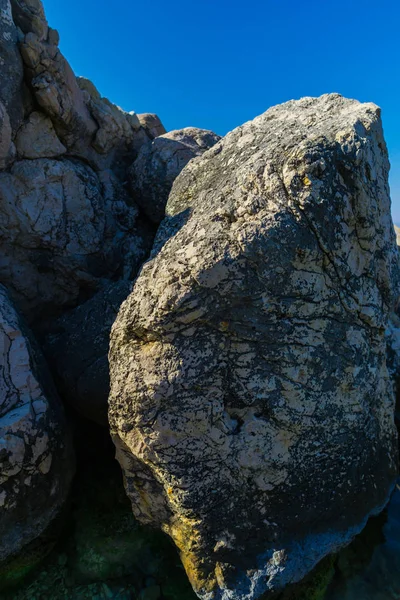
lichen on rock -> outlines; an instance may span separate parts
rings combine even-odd
[[[394,398],[386,365],[385,329],[398,292],[398,264],[387,180],[389,166],[378,108],[333,94],[315,98],[305,98],[272,108],[258,118],[233,131],[200,158],[190,162],[175,181],[149,262],[144,265],[129,298],[122,306],[110,338],[111,387],[109,416],[113,436],[136,517],[169,533],[180,550],[184,565],[197,594],[205,600],[253,600],[303,578],[323,557],[346,545],[365,524],[367,517],[385,506],[397,473],[397,436],[393,419]]]

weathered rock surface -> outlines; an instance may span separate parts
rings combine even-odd
[[[185,128],[180,130],[176,130],[160,136],[142,146],[138,156],[129,172],[132,192],[136,201],[148,217],[155,223],[159,223],[165,216],[165,208],[173,182],[182,170],[191,159],[202,154],[218,142],[222,138],[210,131],[194,128]]]
[[[0,285],[0,532],[0,562],[12,556],[42,533],[59,512],[66,499],[73,472],[73,459],[61,404],[38,351],[10,302],[4,287]]]
[[[112,152],[116,149],[122,147],[128,148],[132,144],[141,125],[137,115],[134,112],[128,113],[112,103],[106,98],[102,98],[100,94],[92,82],[80,76],[77,80],[79,86],[85,93],[84,97],[85,102],[96,121],[99,127],[92,142],[92,145],[96,151],[102,155],[112,156]]]
[[[53,371],[57,376],[57,380],[62,397],[86,417],[102,425],[108,425],[107,415],[109,387],[109,374],[108,355],[110,331],[122,303],[130,293],[132,284],[127,281],[122,281],[110,284],[85,303],[60,317],[51,327],[51,332],[47,337],[44,347],[45,354]]]
[[[398,421],[400,418],[400,296],[396,303],[393,311],[390,316],[386,332],[387,346],[387,365],[389,373],[391,377],[396,397],[396,417]],[[398,250],[398,259],[400,264],[400,228],[394,225],[394,229],[396,237],[396,241]]]
[[[40,41],[47,40],[49,32],[49,29],[43,6],[41,0],[12,0],[12,9],[14,21],[21,31],[26,34],[30,32],[34,33]]]
[[[18,33],[12,15],[10,0],[0,0],[0,79],[1,83],[0,90],[0,101],[9,115],[13,129],[16,130],[23,118],[22,86],[23,78],[23,63],[18,48]]]
[[[9,161],[15,153],[15,148],[12,143],[12,132],[10,120],[7,112],[3,104],[0,101],[0,168],[2,169],[7,167]]]
[[[58,138],[50,119],[41,113],[37,112],[32,112],[25,124],[19,130],[16,137],[16,147],[19,158],[35,159],[36,158],[55,158],[64,154],[68,151]]]
[[[35,33],[28,32],[20,47],[25,66],[25,72],[37,102],[41,108],[52,120],[58,135],[66,147],[77,155],[86,155],[85,151],[96,131],[97,126],[86,105],[81,91],[70,66],[58,49],[58,39],[52,39],[48,41],[40,41]]]
[[[143,113],[138,115],[139,122],[146,132],[151,139],[154,139],[159,136],[167,133],[165,128],[161,121],[157,115],[153,113]]]
[[[90,359],[106,368],[109,330],[111,326],[108,303],[100,300],[103,292],[94,300],[95,309],[86,301],[113,282],[127,287],[150,252],[156,229],[139,210],[126,186],[128,169],[143,145],[165,130],[156,115],[141,115],[141,120],[133,111],[125,112],[102,96],[90,80],[75,76],[68,62],[59,50],[59,32],[49,27],[41,0],[0,0],[0,201],[0,283],[5,284],[14,302],[40,338],[53,333],[62,347],[73,345],[75,355],[69,354],[65,364],[54,364],[64,396],[80,406],[84,396],[88,405],[85,414],[92,411],[91,403],[95,396],[103,416],[108,387],[108,374],[89,365]],[[89,308],[97,314],[97,331],[94,323],[85,312]],[[76,322],[80,322],[88,339],[79,338]],[[55,321],[64,315],[63,336],[59,336],[61,324]],[[72,316],[74,308],[82,304],[86,307]],[[105,385],[101,392],[97,374]],[[80,361],[81,372],[74,371]]]
[[[394,225],[394,228],[396,236],[396,242],[399,247],[400,245],[400,228],[398,226]]]
[[[135,516],[168,532],[179,547],[186,571],[199,597],[209,600],[252,600],[302,578],[322,557],[346,544],[387,501],[397,470],[396,432],[393,420],[394,399],[386,365],[385,327],[398,292],[398,266],[387,179],[389,166],[378,107],[332,95],[283,103],[234,131],[201,157],[189,163],[174,184],[150,260],[144,266],[112,329],[110,356],[111,373],[110,424]]]
[[[26,94],[31,95],[45,116],[50,119],[61,144],[67,149],[69,154],[85,160],[93,167],[99,170],[104,170],[109,168],[126,154],[135,154],[142,144],[151,137],[146,130],[153,131],[162,126],[157,116],[152,115],[152,119],[144,119],[143,126],[134,112],[127,113],[101,96],[90,81],[80,77],[76,78],[68,62],[58,48],[59,36],[57,31],[49,27],[40,0],[11,0],[11,6],[7,0],[2,0],[5,5],[0,26],[8,43],[0,42],[4,47],[3,54],[9,53],[10,57],[6,56],[8,63],[4,78],[13,84],[10,89],[5,89],[0,97],[7,110],[9,106],[13,106],[13,113],[17,126],[21,122],[23,109],[26,104]],[[17,47],[18,35],[16,25],[23,37],[20,41],[20,54]],[[22,87],[23,74],[29,87],[29,92]],[[46,157],[57,156],[53,152],[50,156],[47,152]],[[46,156],[41,152],[39,156]]]
[[[142,237],[135,227],[138,212],[109,170],[97,174],[89,167],[78,161],[39,159],[15,162],[9,172],[0,173],[0,281],[5,284],[25,316],[31,321],[40,315],[48,317],[64,307],[68,308],[89,297],[108,279],[118,276],[128,278],[135,273],[148,252],[142,246]]]

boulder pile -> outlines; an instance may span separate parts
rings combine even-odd
[[[210,131],[189,127],[167,133],[157,115],[126,112],[103,97],[91,81],[75,75],[59,48],[59,34],[48,25],[41,0],[0,0],[0,575],[49,529],[68,503],[75,466],[69,420],[88,419],[110,430],[136,520],[168,533],[177,546],[192,587],[201,600],[253,600],[271,596],[305,577],[323,558],[343,548],[386,503],[398,472],[394,380],[400,371],[399,316],[395,317],[400,282],[396,237],[391,218],[388,179],[389,162],[378,107],[332,94],[289,102],[273,108],[222,138]]]

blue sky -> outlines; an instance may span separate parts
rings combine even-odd
[[[392,166],[391,174],[392,210],[395,223],[400,223],[400,45],[399,41],[400,5],[396,0],[324,0],[228,0],[156,0],[137,2],[128,0],[70,0],[66,3],[59,0],[44,0],[49,24],[60,31],[62,50],[77,74],[90,78],[102,94],[126,110],[157,113],[168,130],[189,126],[211,129],[221,135],[279,103],[306,95],[315,96],[328,92],[335,92],[364,101],[372,101],[382,107],[384,128]]]

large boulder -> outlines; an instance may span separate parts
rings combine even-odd
[[[26,34],[30,32],[34,33],[40,41],[47,40],[49,32],[49,29],[43,6],[41,0],[11,0],[13,19],[22,32]]]
[[[39,352],[8,298],[5,288],[0,285],[0,532],[0,563],[9,560],[44,532],[60,511],[66,501],[74,467],[69,436],[67,432],[61,404]]]
[[[398,226],[394,225],[394,228],[396,236],[396,242],[399,247],[400,245],[400,228]]]
[[[176,130],[157,137],[152,141],[142,145],[139,153],[129,172],[132,192],[136,201],[147,216],[155,223],[159,223],[165,216],[165,208],[173,182],[182,170],[191,159],[202,154],[220,140],[219,136],[210,131],[194,128],[185,128],[180,130]]]
[[[83,92],[85,102],[99,127],[92,141],[92,146],[97,153],[102,157],[103,162],[114,162],[118,155],[118,153],[135,154],[134,148],[139,147],[150,139],[142,127],[137,115],[133,111],[128,113],[112,103],[106,98],[102,98],[99,92],[91,81],[82,77],[78,77],[77,81],[80,88]]]
[[[109,279],[118,277],[129,278],[134,275],[147,254],[141,245],[141,234],[135,228],[138,211],[109,170],[97,174],[89,167],[78,161],[39,159],[15,162],[9,172],[0,173],[0,281],[8,287],[24,316],[31,322],[40,316],[48,318],[66,308],[70,308],[90,297]]]
[[[110,349],[111,386],[109,418],[128,493],[137,519],[167,531],[178,545],[186,571],[199,597],[208,600],[253,600],[301,579],[326,555],[336,551],[362,529],[369,515],[382,510],[393,487],[397,471],[397,436],[393,417],[394,399],[386,364],[385,327],[398,290],[397,248],[390,213],[387,154],[378,107],[331,95],[283,103],[230,133],[202,157],[189,163],[175,182],[150,260],[145,264],[112,329]]]

